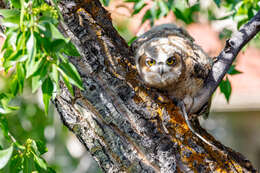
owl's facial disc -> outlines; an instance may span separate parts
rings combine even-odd
[[[181,74],[182,70],[182,64],[181,57],[179,54],[175,53],[174,54],[168,57],[151,58],[146,56],[141,60],[141,69],[140,74],[141,72],[141,76],[147,85],[154,87],[163,89],[164,88],[169,87],[169,85],[172,85],[177,82]]]

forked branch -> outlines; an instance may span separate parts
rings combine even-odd
[[[226,44],[224,48],[220,53],[217,58],[217,61],[215,62],[208,78],[205,86],[198,96],[196,98],[193,107],[192,112],[194,112],[198,111],[201,107],[203,105],[207,102],[216,89],[219,84],[222,80],[232,64],[236,57],[240,51],[260,30],[260,11],[258,11],[258,13],[246,24],[237,32],[232,35],[231,38],[226,41]]]

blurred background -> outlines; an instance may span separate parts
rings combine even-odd
[[[260,43],[258,38],[258,41],[251,41],[249,45],[244,49],[240,53],[236,60],[236,69],[243,73],[235,75],[229,76],[232,87],[232,93],[228,104],[224,96],[218,89],[214,95],[210,115],[208,119],[200,119],[201,124],[205,128],[218,140],[227,146],[241,153],[251,161],[256,168],[260,168],[260,67]],[[15,101],[21,108],[14,114],[8,115],[8,125],[13,135],[22,143],[28,138],[36,140],[41,140],[47,143],[48,152],[44,156],[47,162],[59,172],[70,173],[95,173],[102,172],[96,163],[85,149],[76,138],[61,122],[59,116],[52,105],[48,115],[45,115],[40,91],[35,94],[31,94],[30,86],[27,86],[23,96],[18,97]],[[234,19],[230,18],[222,20],[211,20],[212,15],[218,18],[222,18],[227,15],[227,11],[225,7],[218,8],[216,4],[210,0],[206,0],[200,2],[199,9],[194,11],[188,12],[190,16],[189,20],[184,22],[172,12],[153,23],[157,25],[164,23],[175,23],[186,28],[197,44],[199,45],[212,57],[217,56],[224,46],[226,38],[230,37],[231,32],[237,30],[237,23]],[[127,3],[122,0],[111,0],[107,9],[111,14],[114,25],[124,39],[129,42],[134,36],[138,36],[151,28],[151,23],[148,21],[142,23],[142,19],[148,9],[153,5],[153,1],[145,1],[147,5],[135,15],[131,15],[134,7],[134,3]],[[0,77],[0,90],[4,90],[8,85],[8,78]],[[184,1],[176,0],[175,5],[180,7],[185,6]],[[188,1],[186,5],[191,5],[198,2],[196,0]],[[3,42],[5,36],[0,36],[0,46]],[[3,137],[0,135],[0,144]]]

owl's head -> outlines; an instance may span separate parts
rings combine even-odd
[[[181,51],[176,45],[172,44],[168,38],[155,38],[150,40],[141,46],[138,50],[136,54],[136,66],[140,76],[145,83],[149,86],[162,89],[167,88],[174,85],[179,79],[185,67],[182,56],[183,56]]]

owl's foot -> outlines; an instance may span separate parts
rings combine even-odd
[[[187,114],[189,114],[194,102],[194,101],[193,97],[189,96],[185,96],[183,100],[183,102],[185,106],[185,111],[186,109]]]

